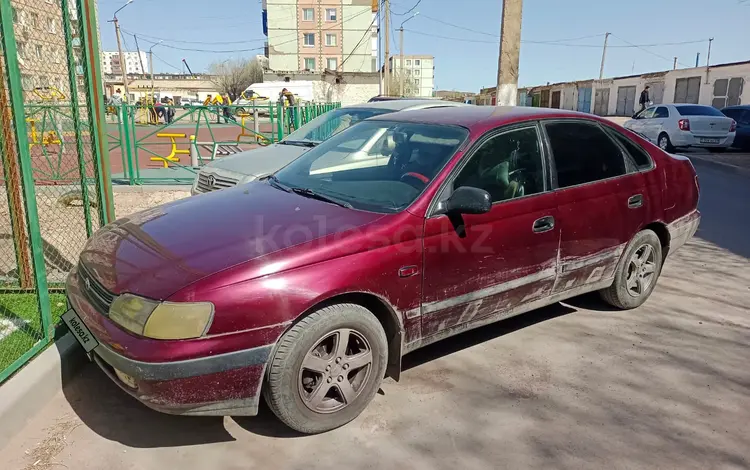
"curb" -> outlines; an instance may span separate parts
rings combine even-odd
[[[716,161],[701,155],[683,153],[682,155],[688,158],[693,162],[702,165],[709,166],[718,170],[727,171],[746,176],[750,176],[750,168],[745,168],[727,163]]]
[[[57,393],[62,390],[63,386],[76,372],[86,359],[82,349],[70,333],[66,333],[43,351],[0,387],[0,449],[4,449],[15,435],[20,432],[42,407]]]

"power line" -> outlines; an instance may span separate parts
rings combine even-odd
[[[422,0],[417,0],[417,1],[410,9],[403,13],[396,13],[391,10],[392,15],[401,16],[402,16],[406,15],[410,13],[420,4]]]
[[[181,72],[183,70],[167,62],[163,59],[157,55],[152,51],[151,54],[157,59],[161,62],[170,67]]]
[[[647,53],[662,59],[666,61],[673,62],[673,58],[668,58],[649,50],[644,48],[641,46],[633,44],[627,41],[616,35],[612,34],[610,35],[614,37],[625,43],[631,45],[629,46],[635,47]],[[681,65],[688,68],[692,66],[677,62]]]

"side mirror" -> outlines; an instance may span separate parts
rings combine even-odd
[[[463,214],[483,214],[489,212],[492,206],[492,202],[490,194],[486,191],[478,188],[466,186],[463,186],[456,189],[450,197],[445,203],[444,208],[444,213]]]

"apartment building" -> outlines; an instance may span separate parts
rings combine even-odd
[[[41,100],[43,96],[52,96],[62,101],[62,96],[44,91],[53,88],[58,89],[67,100],[70,88],[67,61],[67,51],[62,21],[62,10],[57,3],[35,0],[11,0],[11,10],[18,55],[18,59],[22,86],[27,100]],[[80,18],[74,2],[69,2],[69,10],[73,35],[73,53],[76,63],[80,63],[81,53],[81,42],[78,34]],[[78,77],[78,91],[81,98],[85,92],[82,66],[75,66]]]
[[[434,90],[434,57],[429,55],[403,55],[405,78],[413,81],[417,90],[415,96],[422,97],[432,97]],[[390,70],[394,71],[398,77],[401,70],[401,56],[392,56],[389,60]]]
[[[375,72],[377,68],[377,40],[373,41],[377,36],[376,16],[378,3],[371,0],[263,0],[263,29],[268,38],[266,48],[270,71],[322,71],[327,69],[342,72]]]
[[[139,52],[123,52],[123,58],[126,74],[142,74],[149,73],[149,68],[148,55],[144,50]],[[122,74],[122,65],[120,56],[117,51],[101,51],[102,61],[102,74]]]

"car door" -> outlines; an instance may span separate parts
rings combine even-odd
[[[437,199],[446,201],[453,189],[463,186],[477,187],[489,191],[493,202],[491,210],[486,214],[457,216],[441,215],[430,216],[425,220],[422,336],[429,337],[480,319],[497,318],[511,314],[514,307],[545,297],[550,294],[555,281],[559,234],[556,223],[557,209],[555,194],[549,191],[540,127],[534,123],[492,131],[476,144],[453,174]]]
[[[658,106],[653,111],[650,117],[646,120],[647,124],[644,128],[644,135],[651,141],[657,143],[659,135],[665,127],[668,122],[670,115],[668,108],[665,106]]]
[[[560,229],[560,248],[557,281],[553,290],[556,294],[565,293],[573,294],[603,286],[613,277],[616,264],[629,239],[632,222],[639,220],[627,211],[642,211],[646,201],[642,175],[637,172],[629,172],[633,165],[628,165],[621,147],[613,141],[600,124],[589,121],[566,120],[544,122],[544,129],[552,157],[552,183],[556,190],[558,206],[558,225]]]

